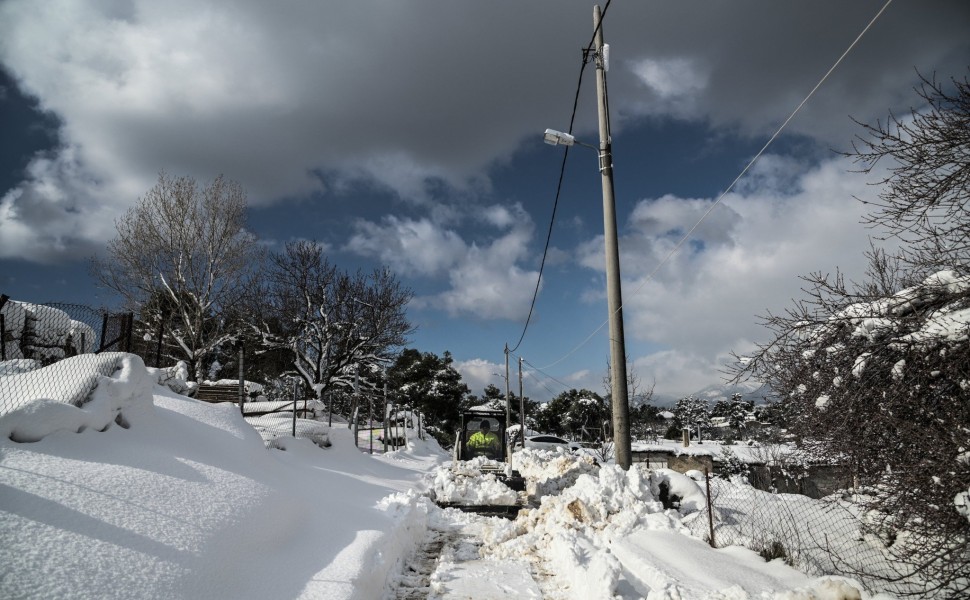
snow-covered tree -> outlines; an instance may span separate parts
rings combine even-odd
[[[349,274],[329,263],[320,244],[303,240],[287,244],[283,252],[270,256],[270,267],[250,297],[247,322],[261,352],[275,353],[286,360],[288,365],[321,399],[333,385],[348,390],[358,383],[373,392],[380,386],[377,374],[393,357],[395,351],[406,343],[408,334],[413,330],[406,316],[406,306],[412,295],[388,270]]]
[[[751,404],[743,399],[740,393],[733,394],[728,406],[728,412],[727,417],[729,425],[740,434],[743,439],[746,426],[747,419],[752,409]]]
[[[190,366],[190,377],[201,379],[204,375],[209,355],[218,347],[235,339],[239,332],[238,324],[230,318],[247,288],[247,278],[260,263],[260,250],[254,236],[246,230],[246,194],[239,184],[219,176],[202,188],[192,177],[170,177],[162,172],[155,186],[116,222],[117,236],[108,243],[106,255],[92,261],[92,273],[100,284],[121,294],[131,310],[139,312],[149,331],[155,331],[160,321],[165,318],[165,345],[171,358],[184,359]]]
[[[423,353],[415,349],[408,348],[402,352],[388,371],[389,386],[398,401],[422,412],[425,417],[428,430],[442,444],[447,447],[453,444],[455,432],[458,428],[460,412],[469,389],[462,381],[461,375],[453,366],[453,358],[447,350],[442,357],[430,352]]]
[[[772,339],[739,363],[738,376],[752,375],[770,386],[786,406],[790,430],[832,462],[845,464],[869,494],[862,496],[867,532],[883,539],[900,572],[891,576],[908,582],[927,581],[916,594],[963,598],[970,590],[970,518],[970,245],[970,84],[955,80],[952,93],[927,80],[919,91],[924,103],[907,118],[866,127],[867,136],[852,155],[868,170],[881,160],[891,161],[880,203],[876,204],[868,220],[902,244],[902,252],[894,257],[875,247],[869,254],[870,268],[864,281],[849,287],[838,272],[833,278],[819,273],[806,276],[808,296],[782,314],[769,314],[764,320]]]
[[[558,395],[537,412],[536,425],[539,430],[546,433],[552,433],[581,441],[601,441],[610,437],[607,429],[610,423],[609,403],[599,395],[586,389],[578,390],[572,389]]]
[[[692,394],[678,400],[673,411],[681,427],[689,429],[692,433],[696,433],[698,427],[704,428],[709,426],[710,422],[710,412],[707,400],[695,398]]]

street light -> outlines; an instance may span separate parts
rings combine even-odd
[[[572,146],[576,144],[598,150],[597,147],[577,140],[573,135],[555,130],[551,129],[546,129],[544,135],[544,143],[555,146],[557,145]]]

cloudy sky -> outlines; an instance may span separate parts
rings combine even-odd
[[[408,314],[419,328],[412,345],[439,354],[449,349],[475,392],[488,382],[502,386],[503,346],[517,344],[529,308],[552,210],[563,150],[541,144],[544,128],[568,129],[584,48],[592,36],[592,3],[573,0],[405,2],[400,1],[124,0],[2,0],[0,18],[0,291],[20,300],[111,304],[117,300],[94,287],[85,264],[114,234],[114,220],[152,186],[160,171],[206,181],[221,173],[242,183],[250,195],[251,229],[273,249],[292,239],[313,239],[325,244],[333,261],[347,269],[387,265],[416,292]],[[640,377],[668,396],[689,393],[720,380],[719,367],[732,350],[742,352],[766,336],[755,315],[782,308],[799,295],[799,274],[840,268],[859,276],[870,231],[860,225],[860,198],[878,192],[839,155],[859,130],[849,117],[868,122],[914,105],[916,73],[965,78],[970,60],[970,5],[962,0],[895,0],[760,160],[662,267],[656,268],[878,12],[886,0],[793,2],[753,1],[615,2],[608,9],[603,28],[612,52],[609,85],[628,353]],[[527,373],[527,394],[544,400],[570,386],[600,389],[607,358],[601,199],[595,152],[579,147],[571,149],[536,313],[517,354],[544,371]],[[594,70],[584,72],[574,133],[584,141],[597,141]]]

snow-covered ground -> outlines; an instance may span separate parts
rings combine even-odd
[[[313,435],[326,435],[329,446],[308,439],[276,437],[268,443],[233,405],[212,405],[179,395],[157,381],[170,376],[147,368],[133,355],[111,355],[96,364],[63,371],[65,390],[95,388],[84,397],[50,388],[17,400],[17,408],[0,419],[0,598],[312,598],[331,599],[428,598],[667,599],[712,598],[846,599],[872,597],[845,579],[808,577],[778,561],[767,563],[752,551],[734,547],[715,550],[690,534],[682,521],[705,506],[704,494],[691,479],[669,471],[623,470],[567,455],[530,450],[517,454],[515,467],[528,476],[539,505],[513,521],[437,508],[427,496],[449,456],[434,443],[408,436],[408,448],[374,456],[359,450],[345,425],[313,430]],[[659,500],[661,484],[683,499],[678,510],[665,510]]]

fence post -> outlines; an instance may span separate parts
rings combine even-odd
[[[103,315],[101,334],[99,345],[98,353],[104,351],[105,347],[105,340],[107,333],[107,328],[109,316],[106,312]]]
[[[296,438],[297,404],[297,379],[293,377],[293,407],[292,430],[292,437]]]
[[[0,312],[0,360],[7,360],[6,353],[6,339],[5,316]],[[0,294],[0,311],[9,300],[9,296],[5,294]]]
[[[707,497],[707,508],[709,524],[710,544],[711,548],[716,548],[716,544],[714,534],[713,514],[712,507],[712,501],[710,483],[710,475],[709,471],[705,466],[705,477]]]
[[[391,405],[387,403],[387,371],[385,368],[384,375],[384,454],[387,454],[387,438],[390,434],[387,425],[387,421],[390,417]]]
[[[347,426],[352,429],[355,443],[355,447],[359,447],[359,430],[357,421],[358,419],[358,415],[359,407],[355,407],[352,413],[352,420]]]
[[[133,313],[129,312],[123,316],[122,320],[123,326],[122,340],[123,340],[124,347],[123,351],[127,353],[131,353],[132,349],[133,319]]]
[[[238,401],[241,414],[244,416],[245,392],[244,367],[244,346],[241,340],[237,342],[239,370],[239,382]]]

